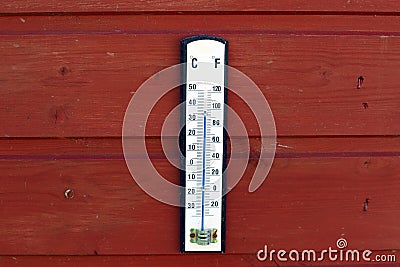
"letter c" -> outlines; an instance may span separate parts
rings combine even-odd
[[[197,68],[197,58],[192,58],[192,68]]]

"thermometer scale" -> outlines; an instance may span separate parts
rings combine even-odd
[[[181,184],[185,191],[181,193],[181,252],[224,252],[225,246],[225,200],[224,193],[225,182],[224,172],[226,165],[226,136],[224,129],[226,118],[224,105],[227,101],[227,52],[228,44],[226,40],[217,37],[200,35],[187,38],[181,41],[181,56],[182,70],[181,103],[183,103],[181,110],[181,119],[182,129],[180,137],[181,150],[184,155],[181,161]]]

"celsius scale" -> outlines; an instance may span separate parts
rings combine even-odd
[[[226,123],[225,105],[227,101],[227,57],[228,45],[227,41],[218,37],[201,35],[186,38],[181,41],[182,80],[181,93],[181,123],[180,146],[183,156],[181,160],[181,183],[182,187],[181,198],[181,227],[180,248],[181,252],[225,252],[225,187],[226,147],[227,136],[225,131]]]

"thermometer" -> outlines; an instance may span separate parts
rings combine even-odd
[[[224,252],[225,246],[225,181],[224,172],[226,165],[226,136],[224,129],[226,120],[224,103],[227,103],[227,52],[228,44],[226,40],[218,37],[201,35],[186,38],[181,41],[181,53],[182,69],[181,104],[183,103],[181,110],[181,122],[182,130],[180,136],[180,145],[183,156],[181,162],[181,184],[183,188],[181,195],[181,227],[180,248],[181,252]]]

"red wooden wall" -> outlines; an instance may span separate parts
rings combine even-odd
[[[0,266],[188,266],[255,266],[297,264],[302,263],[259,262],[254,254],[266,244],[275,249],[310,249],[321,250],[334,245],[338,237],[346,237],[351,249],[369,249],[377,253],[397,255],[397,262],[389,266],[399,266],[400,228],[400,3],[394,0],[347,0],[185,1],[35,0],[11,0],[0,4]],[[179,209],[156,201],[144,193],[131,178],[122,155],[121,135],[124,112],[134,92],[148,77],[164,68],[179,62],[179,39],[196,34],[218,35],[230,41],[229,63],[251,77],[262,90],[274,114],[278,135],[277,154],[271,172],[261,188],[253,194],[246,190],[257,158],[250,159],[247,171],[240,183],[227,197],[227,222],[226,255],[179,255]],[[154,163],[163,175],[177,182],[179,172],[164,158],[160,157],[159,126],[170,109],[179,102],[176,90],[165,96],[155,112],[160,115],[149,122],[148,143]],[[230,105],[246,119],[249,111],[238,97],[230,94]],[[250,138],[253,156],[258,151],[259,139],[255,130]],[[74,197],[67,199],[63,194],[68,188],[74,191]],[[364,76],[364,84],[357,90],[358,76]],[[365,198],[370,198],[367,212],[362,210]],[[246,123],[250,131],[256,127],[251,121]]]

